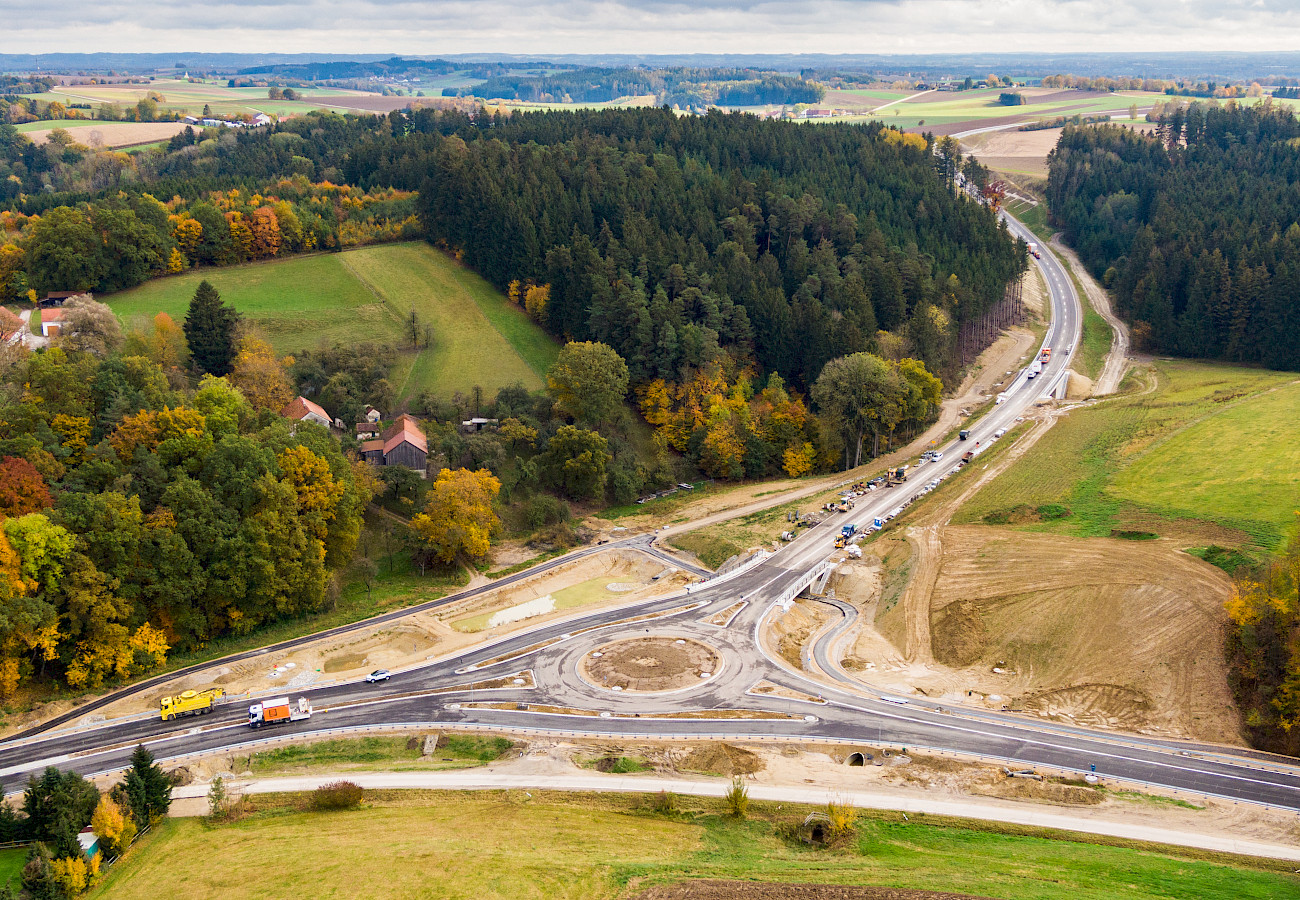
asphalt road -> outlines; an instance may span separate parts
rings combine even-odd
[[[239,748],[262,740],[325,731],[386,725],[469,726],[631,738],[772,738],[849,741],[869,746],[928,748],[966,753],[1017,768],[1040,767],[1110,777],[1236,800],[1300,809],[1300,771],[1225,751],[1203,752],[1178,743],[1041,724],[1007,715],[940,706],[923,700],[873,691],[845,677],[838,687],[813,680],[768,653],[759,637],[766,617],[808,582],[810,571],[828,558],[841,524],[867,525],[920,497],[937,478],[953,477],[962,452],[984,448],[1062,380],[1080,336],[1081,310],[1070,279],[1045,246],[1040,264],[1051,296],[1052,321],[1045,344],[1054,350],[1042,375],[1030,381],[1022,370],[1005,392],[1006,399],[970,427],[970,438],[947,443],[942,461],[914,468],[905,484],[865,494],[851,513],[832,515],[763,562],[739,574],[680,593],[540,627],[465,652],[456,657],[401,672],[385,684],[346,683],[292,694],[309,698],[317,711],[310,720],[260,731],[248,728],[245,705],[229,704],[207,716],[164,723],[155,718],[114,721],[96,727],[15,738],[0,744],[0,777],[13,786],[47,764],[92,773],[121,769],[137,742],[145,742],[162,760]],[[612,640],[645,635],[701,640],[719,652],[723,663],[696,684],[668,694],[616,692],[583,680],[577,662]],[[811,651],[820,668],[837,678],[830,651],[850,622],[846,619],[823,634]],[[325,634],[340,634],[455,601],[478,591],[465,592]],[[535,686],[471,690],[468,683],[500,678],[530,670]],[[812,702],[748,693],[762,679],[823,700]],[[618,545],[638,549],[681,564],[652,546],[650,535],[572,554],[567,560]],[[723,628],[704,621],[741,600],[746,604]],[[239,656],[245,660],[322,637],[314,635]],[[558,560],[486,587],[490,589],[562,563]],[[761,713],[770,718],[727,718],[733,709]],[[139,691],[177,676],[173,673],[132,688]],[[88,704],[63,719],[80,718],[96,707]],[[1037,241],[1012,220],[1012,232]]]

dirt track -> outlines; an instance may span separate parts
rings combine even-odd
[[[1092,387],[1092,396],[1104,396],[1115,392],[1128,369],[1130,342],[1128,326],[1114,314],[1109,293],[1096,282],[1073,250],[1062,243],[1057,234],[1052,241],[1052,247],[1065,261],[1088,295],[1086,300],[1111,327],[1114,333],[1111,346],[1100,374]]]

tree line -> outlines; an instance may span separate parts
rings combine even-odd
[[[1164,110],[1152,135],[1114,126],[1066,129],[1049,159],[1048,201],[1055,219],[1067,228],[1083,260],[1115,294],[1118,310],[1131,322],[1137,347],[1180,355],[1262,364],[1276,369],[1300,369],[1300,240],[1295,187],[1300,181],[1300,123],[1290,109],[1266,101],[1253,106],[1194,103]]]
[[[265,623],[321,609],[328,598],[335,573],[350,563],[374,480],[367,466],[349,460],[328,430],[308,423],[290,423],[277,413],[293,392],[283,368],[262,342],[247,338],[234,350],[237,319],[204,282],[182,328],[161,313],[148,331],[121,336],[111,311],[94,301],[75,301],[65,312],[62,335],[51,349],[10,360],[0,378],[0,695],[8,696],[27,679],[90,688],[157,667],[172,647],[192,648],[227,634],[243,634]],[[190,370],[206,374],[192,387]]]
[[[713,105],[734,106],[810,103],[818,102],[824,95],[824,87],[796,76],[746,69],[671,67],[659,69],[631,68],[584,68],[554,71],[541,74],[499,74],[473,85],[443,88],[442,94],[447,97],[468,96],[543,102],[569,102],[582,103],[609,102],[623,97],[653,95],[657,103],[684,107]]]

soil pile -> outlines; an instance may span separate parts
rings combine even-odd
[[[678,768],[687,771],[731,776],[758,773],[763,767],[763,762],[758,755],[746,749],[723,743],[710,743],[693,749],[677,763]]]

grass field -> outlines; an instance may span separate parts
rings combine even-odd
[[[481,386],[488,394],[515,381],[536,389],[559,350],[556,344],[487,282],[446,255],[422,243],[402,243],[225,268],[207,269],[151,281],[134,289],[102,298],[128,327],[144,325],[160,311],[181,322],[199,281],[207,279],[244,317],[264,333],[281,355],[337,343],[372,342],[410,347],[405,323],[413,307],[421,324],[433,326],[433,346],[402,353],[391,379],[405,400],[426,389],[445,394]]]
[[[458,768],[477,765],[496,760],[513,745],[508,739],[468,735],[444,735],[431,758],[422,758],[420,746],[410,748],[407,736],[377,736],[330,740],[311,743],[295,743],[254,753],[246,761],[247,769],[259,775],[305,774],[317,771],[335,772],[376,770],[381,771],[401,771]]]
[[[551,595],[554,600],[554,610],[564,610],[575,609],[610,599],[617,596],[606,587],[615,580],[611,575],[606,574],[554,591]],[[493,610],[482,614],[452,622],[454,629],[463,632],[477,632],[486,629],[490,620],[497,610]]]
[[[117,103],[124,107],[131,106],[151,92],[157,92],[165,96],[160,108],[187,114],[200,114],[206,104],[217,115],[264,112],[279,116],[306,113],[321,106],[312,98],[324,96],[337,97],[351,95],[361,98],[375,95],[335,88],[294,88],[305,99],[290,101],[267,99],[268,88],[229,88],[222,82],[191,83],[180,79],[158,79],[147,84],[62,85],[49,92],[33,95],[38,99],[66,103],[89,103],[96,106],[102,103]]]
[[[1053,427],[1025,457],[979,492],[955,517],[957,524],[982,522],[1020,506],[1063,505],[1070,510],[1066,517],[1020,527],[1086,536],[1105,536],[1116,530],[1161,531],[1161,522],[1182,533],[1208,524],[1227,531],[1218,539],[1267,550],[1277,546],[1295,524],[1294,512],[1300,499],[1300,422],[1293,413],[1300,401],[1300,386],[1294,375],[1187,361],[1157,361],[1147,377],[1156,379],[1157,389],[1123,396],[1072,412]]]
[[[25,861],[27,853],[27,847],[20,847],[0,850],[0,885],[9,885],[16,890],[19,886],[19,877]]]
[[[185,895],[193,900],[303,896],[322,898],[474,898],[625,898],[648,886],[690,878],[729,878],[759,881],[875,885],[962,892],[1021,900],[1142,900],[1146,898],[1276,898],[1298,896],[1300,881],[1277,866],[1213,860],[1153,847],[1092,843],[1028,829],[1008,835],[974,825],[907,822],[893,812],[864,816],[842,848],[812,849],[781,834],[809,810],[751,802],[749,820],[721,816],[721,801],[683,797],[678,814],[656,815],[647,810],[649,798],[597,795],[563,796],[541,792],[467,793],[372,792],[362,810],[334,813],[305,813],[303,797],[255,797],[256,810],[232,824],[209,825],[198,819],[168,819],[117,865],[88,897],[120,900]]]

